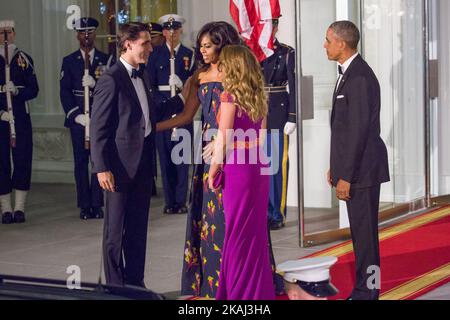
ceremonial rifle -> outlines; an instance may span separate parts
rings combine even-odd
[[[90,149],[90,88],[87,84],[85,87],[84,85],[84,113],[86,117],[85,136],[85,149],[88,150]],[[86,40],[85,48],[84,75],[85,77],[90,75],[89,72],[90,67],[89,44],[89,30],[85,30],[85,42]]]
[[[14,116],[13,109],[12,100],[12,96],[11,92],[6,92],[7,107],[7,111],[9,115],[10,137],[10,144],[12,148],[16,148],[16,133]],[[4,32],[4,39],[5,61],[6,59],[5,68],[5,85],[11,81],[10,67],[9,54],[8,32],[6,29]]]
[[[176,74],[175,65],[175,60],[174,41],[174,31],[173,24],[175,20],[172,16],[169,20],[169,22],[171,25],[170,34],[171,32],[171,41],[170,48],[171,46],[170,59],[170,70],[171,76],[174,76]],[[172,85],[171,88],[171,97],[177,96],[176,95],[176,86]]]

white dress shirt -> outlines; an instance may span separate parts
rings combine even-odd
[[[94,48],[89,52],[90,64],[91,65],[92,65],[94,60],[95,54],[95,48]],[[83,59],[84,61],[85,59],[85,51],[82,49],[80,49]]]
[[[180,42],[174,49],[174,52],[175,56],[177,55],[179,48],[180,50],[181,44]],[[166,45],[169,50],[169,52],[171,51],[171,47],[167,41],[166,44]]]
[[[17,48],[15,44],[9,44],[8,47],[9,62],[11,63],[12,59],[14,58],[13,56],[16,49]],[[0,46],[0,55],[5,59],[4,51],[5,51],[3,42]]]
[[[148,137],[152,131],[149,113],[149,107],[147,95],[145,87],[143,80],[139,77],[135,79],[131,77],[133,69],[136,69],[128,63],[121,57],[120,60],[123,64],[127,70],[134,87],[137,94],[145,121],[145,137]]]
[[[338,89],[341,81],[345,73],[348,69],[351,64],[354,60],[359,54],[358,52],[356,53],[346,61],[342,65],[338,63],[338,68],[341,67],[342,71],[342,75],[338,73],[339,76],[336,88],[336,90]]]

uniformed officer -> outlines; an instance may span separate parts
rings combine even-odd
[[[166,40],[163,35],[163,30],[162,26],[158,23],[151,22],[151,39],[152,47],[154,48],[158,47],[162,45],[166,42]]]
[[[88,120],[84,110],[84,89],[87,85],[90,89],[90,105],[92,105],[92,95],[97,81],[112,61],[111,57],[95,48],[96,30],[98,26],[98,21],[92,18],[82,18],[75,22],[74,28],[77,33],[77,38],[80,44],[80,49],[64,58],[62,66],[60,84],[60,99],[66,115],[65,127],[70,128],[73,150],[75,169],[75,177],[77,192],[77,205],[80,210],[80,219],[85,220],[94,218],[99,219],[103,218],[103,209],[104,204],[102,191],[95,175],[90,174],[89,169],[90,150],[85,147],[85,129]],[[86,52],[88,53],[89,61],[89,75],[85,75],[85,66]]]
[[[289,136],[295,132],[296,126],[296,109],[295,64],[296,54],[293,48],[279,42],[275,37],[278,31],[279,18],[273,20],[273,29],[275,53],[261,63],[266,83],[266,91],[269,97],[268,129],[267,148],[268,153],[273,158],[278,158],[279,170],[272,175],[270,179],[270,197],[268,211],[268,219],[271,230],[277,230],[285,227],[286,217],[286,208],[289,164],[288,154],[289,150]],[[272,130],[278,130],[276,133]]]
[[[37,97],[39,89],[32,58],[28,54],[17,48],[14,43],[16,35],[14,21],[0,21],[0,200],[3,224],[20,223],[25,223],[25,206],[27,194],[30,189],[32,168],[32,155],[33,147],[31,118],[30,118],[28,102]],[[5,39],[8,42],[8,53],[10,68],[10,81],[6,82]],[[11,94],[12,99],[13,119],[11,119],[11,114],[7,112],[7,93]],[[15,146],[11,142],[10,128],[12,124],[15,128],[16,134]],[[15,189],[15,205],[13,213],[11,201],[11,194]],[[13,171],[11,165],[11,155],[12,153]]]
[[[166,41],[166,40],[163,35],[163,30],[162,26],[158,23],[150,22],[151,28],[151,39],[152,47],[155,48],[163,45]],[[152,196],[157,196],[156,180],[155,182],[156,177],[153,179]],[[157,170],[157,165],[155,161],[155,166],[154,171],[156,174]]]
[[[331,283],[330,269],[339,260],[335,257],[321,257],[317,258],[309,258],[298,260],[288,261],[277,266],[277,272],[280,272],[284,278],[286,291],[291,301],[292,300],[325,300],[330,297],[337,295],[339,292],[337,288]]]
[[[152,85],[157,87],[158,89],[154,96],[157,102],[162,102],[171,97],[171,86],[176,86],[178,94],[182,89],[184,84],[193,73],[194,59],[194,52],[181,44],[182,26],[186,20],[177,14],[169,14],[158,19],[163,28],[163,34],[166,44],[155,48],[149,60],[148,67],[149,77]],[[187,213],[186,203],[187,199],[188,184],[189,164],[175,165],[171,158],[171,154],[174,147],[180,142],[172,141],[172,137],[173,131],[165,131],[157,134],[157,144],[160,161],[160,165],[164,191],[165,203],[164,214],[183,214]],[[175,55],[175,75],[171,75],[170,58],[171,60],[171,46],[173,46]],[[192,124],[183,128],[190,131],[192,136]]]

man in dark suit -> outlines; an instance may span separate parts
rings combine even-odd
[[[126,285],[145,287],[144,276],[148,221],[155,156],[155,140],[154,136],[156,125],[155,110],[157,106],[152,103],[152,88],[143,69],[152,51],[149,25],[136,23],[122,25],[119,36],[120,60],[100,78],[95,89],[91,128],[91,136],[93,171],[97,175],[100,185],[106,192],[106,211],[104,224],[103,249],[106,280],[108,284],[121,286]],[[176,113],[183,108],[183,98],[177,96],[167,102],[164,108]]]
[[[14,44],[16,35],[14,20],[2,20],[0,24],[0,209],[2,224],[22,223],[26,222],[25,210],[26,198],[31,187],[33,144],[33,133],[29,107],[29,102],[37,97],[39,90],[33,60],[30,55],[21,50]],[[16,145],[11,144],[11,127],[15,128],[16,136]],[[12,114],[8,112],[7,95],[11,97]],[[15,190],[15,204],[14,211],[11,202],[12,190]],[[10,68],[9,79],[5,78],[8,63]],[[5,41],[7,42],[8,53],[6,54]],[[7,54],[9,61],[5,61]]]
[[[387,151],[386,147],[380,136],[380,86],[374,72],[358,53],[357,48],[360,38],[360,33],[358,29],[351,21],[340,21],[332,24],[327,31],[325,46],[329,60],[338,62],[339,77],[333,97],[333,107],[331,121],[331,166],[328,175],[328,182],[336,188],[337,199],[347,202],[347,206],[356,261],[356,284],[351,296],[352,300],[375,300],[379,298],[379,287],[372,286],[371,280],[373,275],[372,268],[380,266],[378,227],[378,221],[380,190],[381,184],[390,181],[389,174]]]
[[[94,174],[89,173],[90,151],[85,146],[85,128],[88,124],[89,118],[84,109],[84,88],[89,86],[89,91],[91,98],[95,87],[96,83],[101,76],[110,66],[113,58],[95,48],[96,30],[99,24],[97,20],[88,17],[79,19],[75,23],[74,28],[78,40],[80,44],[80,48],[63,59],[60,81],[60,100],[66,116],[64,126],[70,130],[74,160],[74,173],[76,185],[77,197],[77,206],[80,210],[80,219],[84,220],[93,219],[100,219],[104,217],[103,208],[104,204],[103,193]],[[88,55],[89,61],[89,75],[85,73],[85,62]],[[92,97],[88,102],[92,107]]]
[[[160,46],[156,47],[149,61],[147,70],[151,83],[158,89],[153,93],[157,101],[164,102],[172,96],[171,89],[175,87],[175,92],[181,92],[186,81],[192,76],[194,69],[194,52],[181,43],[182,27],[185,22],[184,18],[175,14],[169,14],[159,18],[159,23],[162,27],[162,34],[165,39],[164,43]],[[186,214],[188,211],[186,206],[188,190],[189,164],[183,164],[175,165],[171,159],[171,155],[175,147],[179,142],[172,140],[174,134],[173,130],[156,133],[156,143],[159,156],[161,173],[165,201],[164,214]],[[174,50],[175,61],[174,65],[175,69],[175,74],[171,76],[171,50],[172,46]],[[190,124],[180,129],[186,129],[193,135],[193,125]],[[171,114],[166,118],[171,118]]]

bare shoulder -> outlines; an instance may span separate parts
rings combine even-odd
[[[205,66],[201,68],[197,70],[196,70],[193,76],[193,79],[196,84],[204,83],[207,78],[208,68],[209,67]]]

